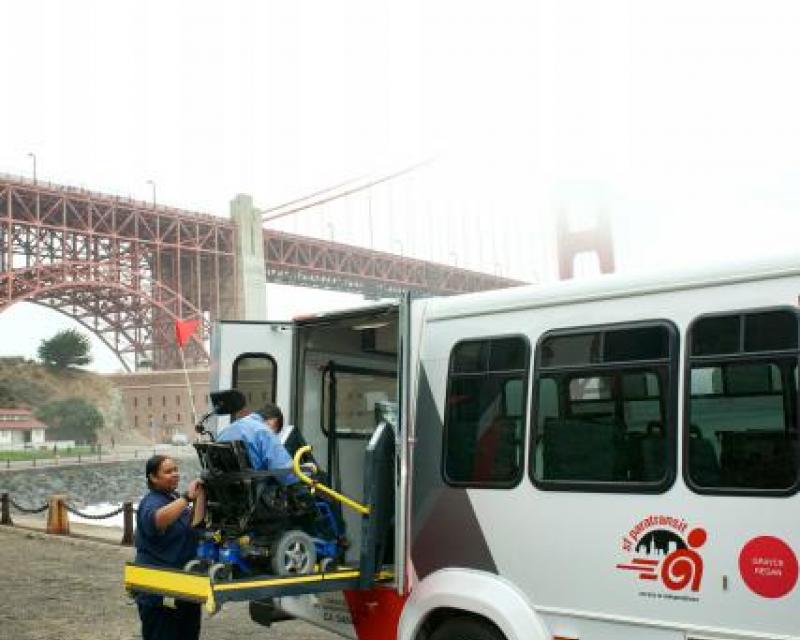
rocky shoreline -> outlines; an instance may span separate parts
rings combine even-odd
[[[138,459],[118,462],[81,464],[61,467],[31,468],[8,471],[0,474],[0,493],[8,493],[16,503],[24,507],[39,507],[53,494],[68,494],[70,503],[79,506],[93,504],[118,504],[127,500],[138,501],[146,490],[144,475],[145,460]],[[181,487],[200,473],[200,466],[195,456],[179,460],[181,472]]]

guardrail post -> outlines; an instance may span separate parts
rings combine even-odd
[[[63,494],[56,494],[49,497],[48,505],[47,534],[65,535],[69,534],[69,522],[68,513],[66,507],[67,496]]]
[[[8,493],[5,492],[0,495],[0,502],[2,503],[0,509],[0,524],[5,525],[14,525],[10,515],[10,497]]]
[[[121,545],[126,546],[133,546],[133,527],[134,517],[133,505],[131,501],[125,501],[123,504],[123,536],[121,541]]]

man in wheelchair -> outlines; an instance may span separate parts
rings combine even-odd
[[[223,430],[216,442],[208,431],[202,430],[211,440],[194,444],[201,463],[205,499],[199,506],[193,522],[204,527],[196,558],[185,565],[186,570],[208,572],[214,582],[238,576],[262,574],[287,575],[303,574],[325,569],[342,556],[340,528],[329,504],[314,497],[291,472],[292,461],[276,436],[268,430],[259,416],[246,409],[244,395],[235,390],[211,393],[213,413],[232,416],[237,419]]]

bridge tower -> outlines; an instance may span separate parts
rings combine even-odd
[[[264,264],[264,231],[260,212],[254,208],[252,196],[239,193],[230,203],[230,215],[234,225],[235,250],[237,271],[236,280],[238,307],[235,311],[236,315],[233,319],[244,320],[266,320],[266,276]]]
[[[557,233],[558,277],[562,280],[575,278],[575,263],[578,256],[584,254],[593,254],[597,259],[601,273],[613,273],[615,269],[615,263],[611,225],[607,213],[601,212],[596,215],[594,226],[577,230],[570,229],[569,215],[562,211],[557,216]]]

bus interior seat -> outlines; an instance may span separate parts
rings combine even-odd
[[[699,485],[712,487],[719,486],[721,475],[720,465],[713,444],[703,436],[700,428],[692,423],[689,430],[689,468],[692,480]]]
[[[480,436],[475,448],[474,462],[472,478],[479,481],[506,480],[516,475],[519,461],[514,453],[519,450],[521,442],[521,421],[511,417],[496,416],[492,423]]]
[[[626,457],[624,453],[624,440],[621,436],[620,425],[614,422],[600,421],[596,422],[582,417],[578,419],[546,418],[544,424],[543,451],[544,480],[577,480],[610,481],[620,479],[620,461]]]
[[[630,453],[631,466],[635,460],[638,468],[631,468],[631,479],[647,482],[652,482],[660,480],[664,477],[665,435],[663,423],[657,420],[652,420],[647,423],[645,432],[637,440],[638,450]]]
[[[280,436],[281,442],[289,455],[293,459],[297,451],[301,448],[307,445],[307,442],[298,428],[293,425],[286,425],[280,432]],[[305,454],[303,461],[316,463],[310,452]]]
[[[744,486],[762,488],[786,488],[792,485],[796,476],[795,462],[791,446],[787,446],[786,434],[782,431],[768,430],[750,430],[746,431],[720,431],[721,449],[720,462],[722,483],[728,486]]]

